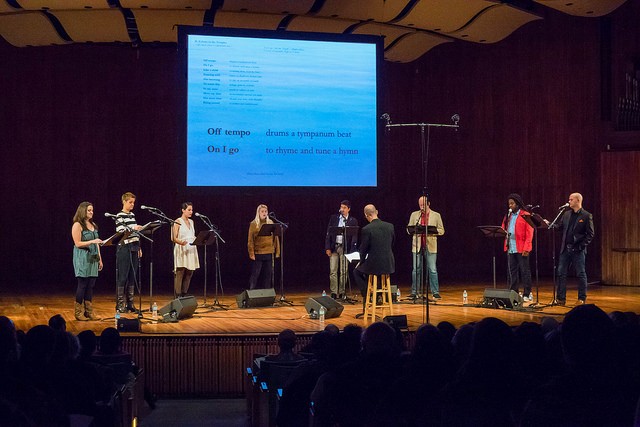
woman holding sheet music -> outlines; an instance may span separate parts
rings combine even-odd
[[[200,267],[199,262],[197,247],[190,244],[196,239],[195,232],[194,223],[191,218],[193,214],[193,207],[191,202],[184,202],[181,206],[182,214],[176,221],[172,228],[172,240],[174,243],[174,294],[176,298],[186,295],[189,287],[192,276],[195,270]]]
[[[93,219],[94,215],[94,208],[91,202],[81,202],[73,218],[73,223],[71,232],[74,244],[73,253],[73,263],[75,275],[77,279],[77,286],[75,300],[75,318],[80,321],[93,320],[98,320],[98,317],[94,314],[92,304],[93,289],[97,279],[98,273],[103,267],[100,250],[101,240],[98,235],[98,228]]]
[[[262,288],[260,289],[272,288],[271,279],[273,267],[273,253],[277,259],[280,255],[279,239],[275,234],[262,235],[258,235],[263,225],[268,224],[273,224],[273,222],[268,216],[268,207],[261,203],[256,210],[256,216],[249,226],[248,237],[248,251],[250,259],[252,260],[251,273],[249,281],[249,289]]]

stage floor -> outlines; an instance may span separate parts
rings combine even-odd
[[[223,308],[209,306],[215,301],[213,295],[208,295],[205,303],[203,295],[195,295],[199,305],[192,318],[183,319],[176,323],[153,323],[149,311],[150,299],[148,294],[142,296],[142,308],[146,309],[141,320],[141,331],[132,335],[194,335],[221,336],[272,335],[288,327],[300,334],[310,334],[323,329],[325,324],[332,323],[341,328],[350,323],[365,325],[364,320],[354,318],[362,309],[362,298],[357,294],[358,303],[340,302],[345,308],[338,318],[326,319],[324,325],[316,319],[310,319],[304,305],[309,298],[319,296],[317,292],[296,292],[285,295],[291,304],[279,303],[280,295],[276,294],[276,303],[273,307],[237,308],[236,294],[219,297],[219,302],[227,306]],[[409,294],[410,286],[400,285],[402,300],[393,305],[393,315],[407,315],[409,329],[414,330],[429,319],[431,325],[447,320],[457,327],[487,317],[497,317],[512,325],[518,325],[524,321],[539,322],[545,316],[556,317],[559,321],[576,304],[576,283],[570,283],[567,294],[567,306],[545,306],[552,302],[553,286],[551,282],[540,282],[538,298],[539,306],[526,302],[522,310],[495,309],[476,306],[481,303],[485,288],[492,288],[492,284],[480,283],[464,283],[441,285],[442,300],[428,305],[403,300]],[[72,295],[58,292],[34,291],[20,295],[10,295],[5,291],[0,297],[0,312],[14,321],[18,329],[26,330],[38,324],[46,324],[51,316],[60,313],[67,320],[67,329],[74,333],[90,329],[99,334],[103,329],[114,325],[114,298],[112,294],[98,293],[94,298],[95,311],[103,320],[83,322],[75,321]],[[587,302],[595,304],[608,313],[616,310],[640,312],[640,287],[602,286],[596,284],[589,287]],[[160,308],[169,303],[173,298],[170,294],[154,294],[154,299]],[[465,288],[468,293],[468,305],[462,306],[462,294]],[[136,314],[127,314],[122,317],[136,319]]]

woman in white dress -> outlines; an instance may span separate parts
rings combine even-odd
[[[190,244],[195,240],[195,234],[194,223],[191,217],[193,214],[193,207],[191,202],[186,202],[181,204],[182,215],[174,221],[176,221],[172,228],[172,240],[174,243],[174,293],[176,298],[186,295],[189,288],[190,281],[195,270],[200,267],[199,262],[197,247]]]

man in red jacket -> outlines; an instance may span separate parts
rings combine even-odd
[[[531,301],[532,297],[531,291],[532,283],[529,261],[529,255],[532,249],[533,228],[530,224],[530,213],[524,210],[524,205],[520,195],[513,193],[508,196],[509,213],[503,219],[502,228],[508,233],[505,242],[504,249],[508,254],[509,277],[510,289],[518,292],[519,288],[518,283],[521,281],[524,287],[523,300],[526,302]]]

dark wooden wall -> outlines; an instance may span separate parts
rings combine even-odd
[[[327,260],[322,249],[328,216],[335,212],[341,199],[350,198],[354,214],[362,221],[362,207],[369,202],[376,204],[382,218],[397,225],[397,272],[394,281],[404,285],[410,281],[409,239],[403,229],[422,189],[420,166],[421,143],[418,128],[395,129],[381,139],[379,153],[380,186],[376,189],[190,189],[179,186],[182,172],[179,118],[183,108],[176,47],[78,45],[17,49],[0,40],[1,78],[0,126],[2,138],[2,224],[0,286],[10,290],[39,284],[74,287],[70,231],[72,217],[79,202],[86,200],[94,202],[103,238],[110,234],[114,225],[101,214],[119,210],[121,193],[131,191],[138,195],[138,203],[160,207],[171,216],[179,216],[179,203],[188,200],[220,226],[226,242],[220,253],[223,283],[227,293],[241,289],[247,280],[246,230],[258,204],[263,202],[291,225],[285,240],[285,290],[304,287],[327,288]],[[530,23],[500,43],[488,45],[458,42],[440,46],[411,64],[384,64],[382,104],[395,123],[448,123],[455,112],[461,115],[461,131],[432,129],[429,133],[428,187],[434,209],[442,213],[447,235],[441,239],[439,262],[442,286],[460,279],[491,279],[491,250],[500,244],[483,238],[476,225],[499,224],[505,212],[507,194],[518,191],[526,202],[541,205],[540,213],[551,219],[573,190],[584,194],[584,207],[594,213],[597,235],[587,263],[590,280],[600,278],[600,153],[606,145],[601,107],[615,91],[615,79],[602,89],[603,70],[609,76],[617,57],[602,65],[602,19],[577,18],[550,11],[543,21]],[[606,43],[615,53],[629,33],[638,54],[640,46],[627,16],[638,11],[638,2],[629,2],[607,20],[613,30],[606,33]],[[170,290],[172,261],[168,230],[159,230],[154,247],[154,285]],[[539,239],[538,259],[541,275],[551,276],[552,235],[544,230]],[[104,249],[106,265],[98,286],[114,286],[114,249]],[[201,271],[194,277],[194,293],[201,292]],[[504,259],[498,256],[499,279],[504,276]],[[146,212],[136,210],[140,222],[152,219]],[[147,287],[148,270],[142,273]]]

